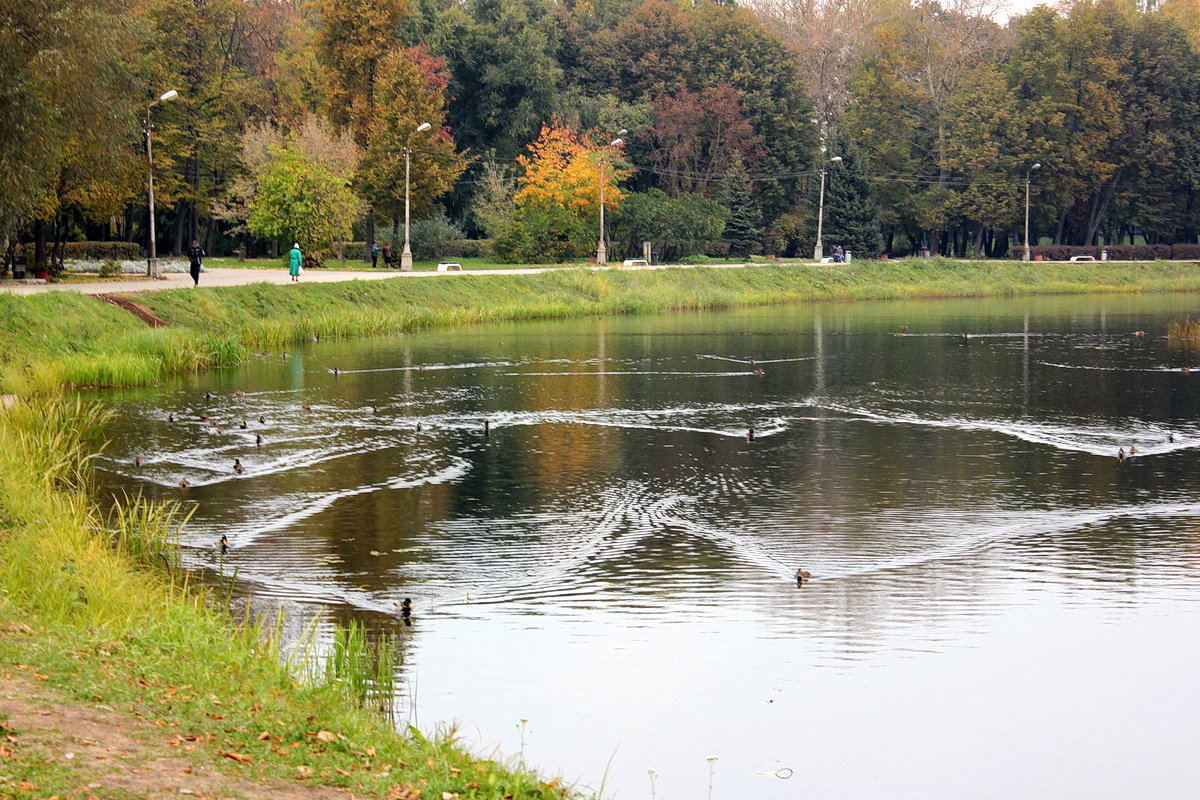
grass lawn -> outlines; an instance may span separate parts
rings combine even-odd
[[[205,260],[206,266],[225,268],[266,269],[278,269],[287,267],[283,258],[271,259],[260,258],[248,259],[233,257],[218,258],[210,257]],[[501,270],[537,267],[555,268],[578,266],[584,262],[565,264],[502,264],[486,258],[455,258],[446,260],[458,262],[466,269],[486,269]],[[340,259],[326,259],[323,269],[335,271],[340,270],[360,271],[372,269],[369,261],[358,259]],[[435,271],[439,261],[414,260],[414,271]],[[381,257],[376,270],[385,271]],[[398,270],[398,258],[394,262],[393,271]]]

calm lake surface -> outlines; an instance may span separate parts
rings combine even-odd
[[[729,312],[485,326],[383,339],[323,342],[164,386],[104,394],[118,411],[99,473],[102,491],[138,491],[195,505],[184,557],[199,572],[234,571],[251,603],[287,609],[289,631],[356,618],[401,639],[399,718],[426,730],[455,721],[474,750],[499,752],[609,797],[670,800],[774,798],[1194,798],[1200,787],[1200,351],[1167,344],[1164,324],[1196,311],[1194,295],[787,306]],[[403,596],[414,599],[413,625],[403,626],[392,608]],[[232,547],[222,564],[214,545],[223,533]],[[811,570],[812,582],[796,587],[795,569]]]

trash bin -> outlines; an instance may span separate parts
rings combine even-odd
[[[851,263],[852,259],[852,251],[848,250],[844,250],[844,263]]]
[[[27,267],[26,256],[15,256],[12,267],[13,279],[18,280],[22,280],[26,279]]]
[[[651,265],[655,266],[659,266],[659,253],[652,253],[651,261]]]
[[[1101,251],[1101,261],[1107,261],[1109,257],[1108,250],[1103,248]]]

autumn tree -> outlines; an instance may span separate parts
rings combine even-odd
[[[444,94],[449,80],[443,59],[432,56],[421,47],[395,50],[380,62],[375,87],[375,123],[367,132],[365,153],[358,172],[357,188],[376,212],[398,221],[404,211],[405,149],[411,147],[411,157],[409,182],[413,213],[419,216],[433,212],[435,200],[447,192],[466,167],[465,161],[456,151],[455,142],[445,123]],[[416,129],[425,122],[434,127],[430,133],[417,133]]]
[[[353,221],[360,212],[358,201],[344,176],[337,175],[330,168],[308,156],[294,140],[279,146],[273,146],[258,178],[257,189],[249,205],[248,228],[255,234],[281,242],[296,241],[306,255],[306,264],[319,266],[333,242],[348,239]]]
[[[519,260],[559,259],[586,252],[596,230],[593,223],[599,212],[601,185],[603,181],[605,211],[617,211],[624,196],[617,183],[629,172],[619,166],[620,146],[592,143],[556,119],[543,127],[540,135],[517,160],[524,172],[519,181],[519,189],[514,197],[515,211],[496,243],[497,254],[504,258]]]
[[[139,123],[144,114],[132,59],[141,23],[129,20],[125,3],[105,0],[0,0],[0,155],[0,237],[8,238],[33,223],[38,265],[46,265],[46,226],[69,207],[96,216],[116,213],[140,183],[141,165],[136,159],[141,139]]]
[[[745,118],[738,92],[725,84],[695,92],[684,90],[658,100],[651,113],[653,125],[636,140],[644,146],[659,183],[671,197],[678,197],[688,192],[710,197],[716,184],[728,174],[736,161],[743,165],[756,163],[761,155],[758,139],[750,122]]]

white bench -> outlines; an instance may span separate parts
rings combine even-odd
[[[437,266],[437,272],[458,271],[462,271],[462,265],[458,262],[439,262]]]
[[[1092,262],[1096,261],[1095,257],[1088,255],[1072,255],[1069,260],[1072,262]]]
[[[623,266],[630,267],[646,267],[650,265],[646,259],[625,259],[622,264]]]

